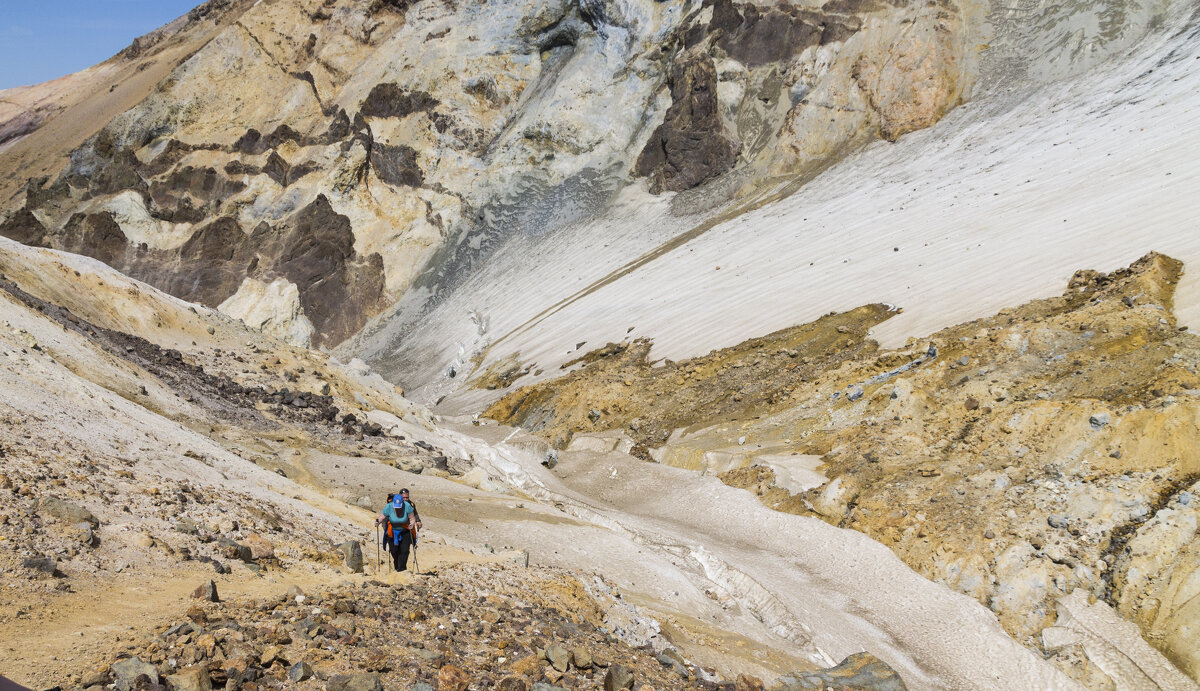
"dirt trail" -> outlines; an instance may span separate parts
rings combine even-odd
[[[375,554],[369,545],[364,547],[365,574],[351,574],[327,567],[297,568],[258,575],[241,570],[229,575],[215,574],[209,565],[199,564],[149,570],[142,567],[127,575],[108,576],[109,582],[72,583],[72,592],[29,598],[19,603],[0,603],[0,613],[30,612],[0,626],[0,674],[32,688],[45,688],[64,683],[73,675],[93,668],[112,657],[113,652],[182,619],[193,602],[190,596],[194,588],[212,579],[222,600],[249,598],[277,598],[293,585],[305,590],[326,590],[348,582],[358,585],[368,579],[392,584],[412,581],[411,573],[375,573]],[[420,550],[422,574],[455,564],[497,562],[494,556],[473,554],[426,539]]]

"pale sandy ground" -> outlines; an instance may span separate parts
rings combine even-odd
[[[522,529],[528,536],[552,541],[557,550],[531,548],[531,561],[568,565],[579,563],[604,564],[603,574],[621,587],[640,595],[656,609],[687,613],[713,627],[736,630],[762,646],[825,665],[866,649],[897,669],[911,688],[1002,689],[1073,688],[1073,682],[1004,633],[992,613],[971,599],[922,578],[899,561],[890,550],[856,532],[838,529],[818,520],[779,513],[764,507],[753,495],[692,472],[639,461],[623,453],[563,452],[554,471],[543,468],[535,440],[518,431],[490,425],[461,427],[462,431],[483,437],[491,446],[460,436],[461,451],[472,454],[491,471],[579,520],[612,529],[603,539],[580,529],[573,544],[547,530]]]
[[[469,373],[471,354],[490,345],[483,367],[517,352],[551,378],[571,356],[630,335],[654,338],[654,356],[679,359],[869,302],[890,302],[904,311],[875,330],[874,336],[887,346],[1033,299],[1061,293],[1076,269],[1114,270],[1154,249],[1183,260],[1188,269],[1176,297],[1180,322],[1194,327],[1200,316],[1200,234],[1200,165],[1200,44],[1193,24],[1184,33],[1146,38],[1129,57],[1112,57],[1086,75],[1036,87],[995,85],[930,129],[907,135],[894,144],[879,142],[840,164],[788,198],[738,216],[639,266],[632,258],[652,256],[700,220],[670,214],[669,201],[628,188],[601,219],[538,238],[517,239],[413,331],[404,347],[414,357],[398,374],[414,396],[429,403],[453,393],[441,408],[447,412],[472,412],[495,393],[460,391],[464,377],[446,378],[450,365]],[[367,347],[365,358],[390,357],[381,340]]]

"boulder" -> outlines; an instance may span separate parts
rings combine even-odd
[[[416,457],[404,457],[396,460],[395,467],[403,471],[417,474],[421,473],[425,466],[421,459]]]
[[[82,676],[80,683],[84,688],[95,686],[105,686],[111,682],[112,678],[110,670],[107,666],[101,666],[90,671]]]
[[[167,676],[166,680],[169,687],[175,691],[211,691],[212,685],[206,666],[193,666],[185,669],[176,674]]]
[[[250,549],[250,558],[256,561],[262,559],[273,558],[274,554],[273,545],[270,541],[258,534],[252,534],[243,541],[244,546]]]
[[[88,523],[92,528],[99,527],[99,520],[87,509],[54,497],[45,497],[39,503],[39,508],[42,512],[68,524]]]
[[[363,573],[363,560],[361,546],[358,541],[348,541],[337,547],[343,558],[344,562],[347,568],[353,573]]]
[[[89,547],[95,547],[99,542],[91,525],[86,522],[82,522],[74,524],[72,535],[82,544]]]
[[[210,602],[220,602],[216,586],[214,581],[211,580],[206,583],[196,588],[192,593],[192,597]]]
[[[229,559],[236,559],[249,562],[251,559],[251,553],[250,549],[227,537],[221,536],[217,541],[217,550],[225,557]]]
[[[593,660],[588,648],[578,647],[571,651],[572,664],[578,669],[583,670],[591,669],[593,665]]]
[[[546,648],[546,658],[554,669],[560,672],[566,672],[569,666],[570,658],[570,654],[566,648],[559,644],[553,644]]]
[[[143,675],[149,678],[151,682],[155,684],[159,683],[159,677],[157,669],[152,665],[142,661],[136,656],[118,661],[111,666],[111,670],[116,682],[116,688],[120,691],[127,691],[133,687],[138,677]]]
[[[634,676],[631,670],[620,664],[614,664],[608,670],[605,676],[603,684],[604,691],[619,691],[622,689],[632,689],[634,682]]]
[[[306,662],[300,661],[291,666],[288,673],[289,680],[295,684],[313,677],[313,668]]]

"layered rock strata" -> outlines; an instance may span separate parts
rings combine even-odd
[[[249,317],[246,298],[227,302],[248,279],[255,285],[287,280],[301,305],[281,304],[282,333],[328,347],[343,341],[420,280],[434,301],[515,233],[537,233],[572,220],[558,202],[576,195],[594,212],[617,190],[646,177],[653,192],[686,190],[723,180],[715,198],[752,190],[765,175],[801,175],[878,136],[890,138],[933,123],[965,97],[971,81],[965,38],[971,29],[963,12],[952,2],[924,6],[835,2],[808,7],[729,2],[527,3],[515,1],[481,7],[347,0],[317,5],[291,0],[272,4],[210,2],[165,31],[137,43],[105,65],[106,74],[173,65],[144,95],[110,120],[82,120],[69,129],[78,142],[60,164],[49,148],[38,165],[21,158],[21,169],[49,172],[9,186],[11,198],[0,232],[19,241],[87,254],[180,297]],[[47,125],[12,119],[8,124],[27,158]],[[46,122],[68,122],[78,104],[65,106]],[[171,51],[186,44],[196,48],[183,58]]]

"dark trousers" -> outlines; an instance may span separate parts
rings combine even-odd
[[[386,543],[393,560],[394,571],[406,571],[412,539],[411,533],[407,530],[401,530],[399,544],[397,544],[391,539],[385,538]]]

